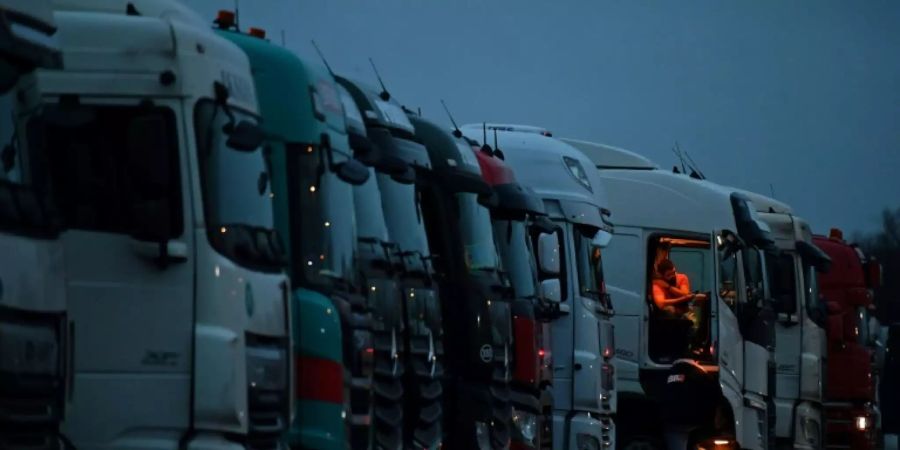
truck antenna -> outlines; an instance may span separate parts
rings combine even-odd
[[[235,8],[235,28],[240,31],[239,20],[240,16],[239,9],[239,0],[234,0]]]
[[[369,60],[377,79],[383,91],[378,96],[384,101],[388,101],[391,97],[382,79],[372,58],[370,56]]]
[[[487,143],[486,124],[486,122],[483,122],[483,144],[481,148],[481,151],[489,155],[493,155],[493,152],[491,148]]]
[[[329,73],[334,77],[334,73],[332,69],[328,63],[324,55],[316,43],[315,40],[311,40],[311,43],[320,58],[324,64]]]
[[[672,149],[672,151],[676,156],[679,160],[681,164],[681,173],[687,173],[685,166],[685,162],[679,146],[677,141],[676,140],[675,145]]]
[[[494,156],[501,160],[505,160],[505,156],[501,150],[500,150],[498,142],[498,133],[497,128],[493,128],[494,142]]]
[[[440,101],[454,128],[453,136],[457,138],[462,138],[462,133],[454,119],[445,102],[442,98]]]
[[[773,184],[771,183],[769,183],[770,190],[771,196],[774,200],[776,197],[776,196]]]
[[[686,150],[684,153],[691,165],[692,172],[693,171],[694,171],[699,175],[700,179],[706,179],[705,175],[703,173],[699,168],[699,167]]]

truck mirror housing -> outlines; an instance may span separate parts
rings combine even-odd
[[[825,273],[829,271],[831,267],[831,258],[823,251],[818,247],[813,244],[798,239],[795,244],[796,248],[804,263],[813,267],[820,273]]]
[[[602,229],[598,230],[592,239],[592,246],[602,248],[606,247],[612,239],[613,235],[607,231]]]
[[[864,268],[866,273],[867,283],[870,288],[878,288],[883,286],[882,271],[882,267],[880,263],[873,258],[869,258],[871,259],[865,263]]]
[[[538,237],[538,258],[539,266],[542,272],[551,275],[556,275],[560,273],[560,263],[559,240],[555,234],[543,233]]]
[[[541,281],[541,295],[543,299],[550,302],[557,303],[561,302],[561,284],[559,279],[554,278]]]
[[[369,179],[369,169],[362,163],[355,159],[348,159],[348,160],[336,163],[333,168],[334,171],[340,180],[355,186],[364,184]]]
[[[225,132],[228,136],[226,143],[228,147],[239,151],[252,152],[262,145],[264,139],[264,135],[262,131],[257,125],[245,120],[242,120],[234,126],[226,126]]]

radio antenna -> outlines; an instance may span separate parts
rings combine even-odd
[[[696,172],[700,177],[700,179],[706,179],[705,175],[703,173],[699,168],[699,167],[686,150],[684,153],[691,165],[692,170]]]
[[[685,166],[685,162],[679,146],[677,141],[676,140],[675,145],[671,150],[673,150],[672,151],[680,161],[682,173],[687,173]]]
[[[776,196],[773,184],[771,183],[769,183],[770,190],[771,196],[774,200],[776,197]]]
[[[377,79],[383,91],[378,96],[384,101],[388,101],[391,97],[382,79],[372,58],[370,56],[369,60]]]
[[[315,41],[316,40],[311,40],[311,43],[320,58],[324,64],[329,73],[334,77],[334,73],[332,69],[328,63],[324,55],[320,49]]]
[[[457,138],[461,138],[463,134],[462,133],[454,119],[445,102],[443,99],[439,99],[446,113],[454,128],[453,136]]]
[[[493,152],[491,148],[487,143],[486,122],[483,122],[483,144],[480,150],[485,153],[489,155],[493,155]]]
[[[240,31],[240,25],[239,27],[240,22],[239,20],[240,16],[239,9],[239,0],[234,0],[235,8],[235,28]]]

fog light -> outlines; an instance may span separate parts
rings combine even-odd
[[[475,428],[476,440],[479,450],[491,450],[489,429],[488,424],[484,422],[475,422]]]
[[[599,441],[596,437],[589,435],[583,434],[579,434],[576,436],[577,450],[600,450],[601,446]]]
[[[533,446],[534,446],[537,429],[537,418],[535,414],[530,413],[512,408],[512,420],[515,427],[521,436],[523,441]]]
[[[855,423],[857,430],[862,431],[866,431],[869,427],[870,425],[868,417],[864,416],[860,416],[855,418]]]

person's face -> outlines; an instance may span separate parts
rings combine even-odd
[[[663,273],[663,277],[669,284],[674,286],[675,285],[677,281],[676,275],[676,271],[675,269],[671,269]]]

